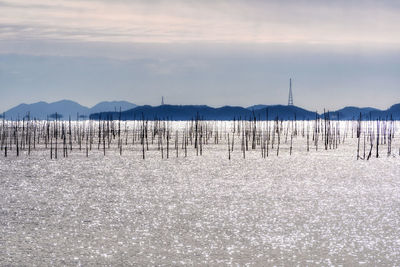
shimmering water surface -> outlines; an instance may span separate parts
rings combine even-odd
[[[249,151],[244,160],[239,147],[232,152],[232,160],[228,160],[228,151],[224,144],[204,146],[203,156],[196,156],[196,151],[191,147],[186,158],[172,152],[169,159],[162,159],[158,150],[148,151],[143,161],[139,147],[125,147],[121,156],[118,150],[104,152],[92,150],[87,158],[85,152],[74,149],[67,158],[50,159],[47,151],[33,151],[29,157],[25,152],[18,159],[11,151],[7,158],[0,155],[0,265],[32,266],[71,265],[222,265],[230,264],[249,265],[309,266],[318,265],[364,265],[400,266],[400,158],[398,154],[387,157],[385,153],[379,158],[372,158],[368,161],[356,160],[356,139],[349,139],[336,150],[305,151],[304,138],[294,139],[293,154],[284,145],[278,157],[274,151],[266,158],[262,158],[259,150]]]

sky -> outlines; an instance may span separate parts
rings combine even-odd
[[[246,106],[257,104],[287,104],[290,77],[293,81],[294,104],[312,110],[333,110],[347,106],[369,106],[385,109],[400,101],[400,2],[396,0],[274,0],[270,1],[252,0],[206,0],[202,1],[186,0],[152,0],[140,1],[116,0],[112,1],[100,0],[0,0],[0,112],[22,103],[32,103],[44,100],[48,102],[69,99],[90,107],[104,100],[125,100],[140,105],[159,105],[163,95],[167,104],[204,104],[216,107],[227,105]]]

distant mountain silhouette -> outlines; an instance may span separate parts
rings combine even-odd
[[[269,107],[267,106],[269,105],[259,104],[258,105],[254,105],[247,107],[247,109],[252,110],[257,110],[265,108]]]
[[[388,113],[385,115],[393,115],[393,119],[394,118],[400,119],[400,104],[396,104],[394,105],[393,105],[388,109],[386,113]]]
[[[29,116],[32,119],[40,119],[44,120],[48,118],[52,119],[56,117],[55,115],[57,112],[57,118],[68,120],[70,116],[72,119],[76,119],[79,114],[79,119],[88,118],[91,113],[119,110],[120,106],[122,110],[126,110],[136,106],[134,104],[124,101],[102,102],[98,104],[91,108],[83,106],[76,102],[68,100],[62,100],[55,102],[51,103],[43,102],[43,101],[31,104],[21,104],[4,112],[6,119],[12,119],[14,120],[26,118]]]
[[[89,115],[89,109],[75,102],[68,100],[63,100],[51,103],[43,102],[43,101],[31,104],[21,104],[5,112],[5,118],[10,119],[21,119],[28,116],[32,119],[46,119],[47,117],[56,113],[67,119],[68,119],[70,115],[72,119],[76,119],[77,113],[82,114]]]
[[[359,119],[361,113],[362,120],[366,120],[370,119],[374,120],[379,119],[390,119],[392,118],[396,120],[400,120],[400,103],[392,106],[386,110],[381,110],[374,108],[368,107],[364,108],[354,107],[346,107],[342,109],[333,112],[329,112],[330,119],[338,120],[336,119],[345,120],[354,120]],[[324,113],[320,116],[324,118]],[[325,113],[328,114],[328,112]]]
[[[14,120],[26,118],[29,115],[31,119],[51,119],[56,117],[63,120],[71,119],[75,120],[79,114],[79,119],[116,119],[129,120],[145,118],[149,120],[158,119],[181,120],[188,120],[195,119],[198,115],[201,119],[208,120],[214,120],[253,119],[255,118],[265,120],[268,111],[268,116],[269,120],[273,120],[277,118],[281,120],[290,120],[295,118],[298,120],[312,120],[317,117],[324,118],[325,113],[320,115],[296,106],[278,105],[256,105],[245,108],[237,106],[227,106],[216,108],[203,105],[182,105],[140,106],[124,101],[101,102],[91,108],[86,107],[69,100],[62,100],[54,103],[39,102],[31,104],[21,104],[5,112],[5,118]],[[369,107],[364,108],[352,107],[346,107],[335,111],[329,112],[330,119],[350,120],[354,119],[358,119],[361,113],[363,120],[370,119],[391,119],[400,120],[400,104],[396,104],[385,110],[381,110]],[[121,114],[119,111],[121,106]]]
[[[268,119],[274,119],[277,117],[284,120],[297,118],[298,119],[315,119],[316,113],[305,110],[295,106],[288,106],[276,105],[252,111],[242,107],[238,107],[226,106],[218,108],[215,108],[203,105],[196,106],[194,105],[164,105],[155,107],[149,106],[140,106],[124,112],[106,112],[91,114],[90,119],[118,119],[127,120],[140,119],[142,118],[151,120],[156,119],[185,120],[195,119],[198,115],[201,119],[208,120],[222,120],[245,119],[251,119],[255,117],[258,119],[265,119],[268,111]]]
[[[99,103],[94,106],[89,110],[90,114],[102,112],[119,111],[121,107],[122,112],[136,107],[137,105],[134,104],[126,101],[104,101]]]
[[[339,119],[342,120],[349,120],[358,119],[360,115],[360,112],[363,116],[364,114],[368,114],[371,112],[381,112],[380,110],[373,108],[368,107],[364,108],[350,106],[337,110],[338,111],[329,112],[329,118],[335,120]],[[321,117],[324,117],[324,114],[322,114]],[[328,114],[328,112],[325,113]]]

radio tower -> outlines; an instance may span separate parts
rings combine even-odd
[[[288,102],[288,106],[293,106],[293,102],[292,87],[292,81],[290,77],[290,82],[289,95]]]

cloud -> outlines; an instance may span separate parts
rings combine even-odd
[[[400,43],[399,27],[400,29],[399,5],[394,1],[296,1],[292,0],[274,1],[241,0],[227,1],[122,1],[95,1],[38,0],[33,3],[26,0],[2,0],[0,4],[0,40],[57,40],[79,42],[143,43],[250,43],[269,44],[273,43],[358,45],[396,46]]]

